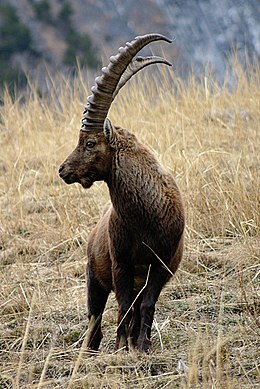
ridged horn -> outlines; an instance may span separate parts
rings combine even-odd
[[[95,79],[95,85],[91,88],[92,94],[87,99],[88,102],[83,114],[82,126],[81,130],[86,131],[93,130],[102,131],[104,121],[106,117],[112,101],[118,92],[133,75],[144,67],[154,63],[164,63],[170,65],[170,63],[164,59],[159,57],[136,58],[136,59],[132,61],[133,57],[146,45],[154,41],[162,40],[171,43],[172,41],[163,35],[159,34],[148,34],[143,36],[139,36],[130,42],[126,43],[125,47],[120,47],[117,55],[110,57],[110,61],[107,67],[102,68],[102,75]]]
[[[113,94],[113,101],[119,91],[127,82],[132,76],[145,67],[149,65],[157,63],[161,63],[165,64],[169,66],[172,66],[172,64],[164,58],[156,56],[151,56],[147,57],[138,57],[134,60],[131,61],[125,71],[122,75]]]

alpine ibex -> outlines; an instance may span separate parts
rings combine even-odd
[[[172,42],[161,34],[149,34],[136,38],[125,46],[120,48],[117,55],[111,57],[109,65],[102,69],[102,76],[95,78],[95,85],[91,89],[93,94],[88,97],[88,103],[84,111],[77,147],[60,166],[59,175],[68,184],[78,182],[85,188],[90,188],[94,181],[104,180],[110,192],[111,201],[104,211],[103,215],[89,236],[87,274],[87,298],[89,325],[86,343],[89,350],[98,350],[102,338],[101,325],[102,316],[109,293],[114,290],[118,304],[118,320],[116,348],[135,348],[140,351],[148,351],[150,347],[150,337],[156,302],[163,287],[177,268],[181,260],[183,250],[184,212],[181,196],[173,177],[161,165],[151,150],[139,142],[133,134],[119,127],[115,127],[107,117],[107,113],[114,98],[123,85],[138,71],[148,65],[156,63],[171,64],[163,58],[154,56],[132,58],[148,43],[160,40]]]

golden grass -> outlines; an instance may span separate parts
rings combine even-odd
[[[259,304],[257,297],[259,282],[259,165],[260,76],[259,68],[249,68],[247,76],[237,62],[237,85],[232,91],[218,86],[214,79],[206,77],[199,81],[192,76],[186,84],[162,70],[152,79],[144,72],[124,88],[108,113],[113,122],[131,130],[145,143],[154,148],[162,161],[175,175],[184,197],[187,212],[186,249],[181,267],[162,293],[157,305],[153,331],[153,352],[149,355],[114,353],[117,307],[113,295],[109,299],[103,319],[104,336],[100,352],[95,358],[88,358],[82,348],[86,327],[84,267],[86,262],[85,248],[89,232],[96,222],[109,195],[104,183],[97,183],[87,192],[77,185],[67,186],[56,176],[59,165],[76,144],[84,102],[88,93],[80,75],[73,87],[62,78],[57,82],[49,80],[49,95],[40,99],[33,85],[29,98],[13,101],[6,92],[1,110],[0,139],[0,213],[0,388],[232,388],[237,387],[252,388],[257,386],[259,375],[258,355],[259,347],[258,336]]]

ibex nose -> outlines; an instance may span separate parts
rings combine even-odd
[[[62,165],[64,164],[60,165],[58,172],[60,174],[64,168],[64,165]]]

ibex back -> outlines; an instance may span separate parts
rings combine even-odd
[[[118,304],[118,320],[116,348],[135,348],[140,351],[148,351],[150,347],[150,337],[156,302],[163,287],[177,269],[182,257],[183,247],[184,213],[181,195],[173,178],[161,165],[150,149],[139,142],[134,135],[124,129],[113,126],[107,116],[112,101],[120,89],[137,71],[150,64],[159,63],[170,65],[165,59],[153,56],[133,59],[139,50],[152,41],[162,40],[170,42],[167,38],[159,34],[150,34],[136,38],[119,49],[119,53],[110,59],[108,67],[102,69],[102,76],[96,78],[96,85],[91,88],[93,94],[88,97],[88,103],[84,112],[78,145],[62,164],[59,170],[60,177],[68,184],[78,182],[85,188],[90,188],[94,181],[104,180],[109,188],[111,200],[98,223],[89,236],[87,274],[87,297],[89,324],[86,342],[88,350],[98,350],[102,338],[101,325],[102,316],[109,293],[114,290]]]

